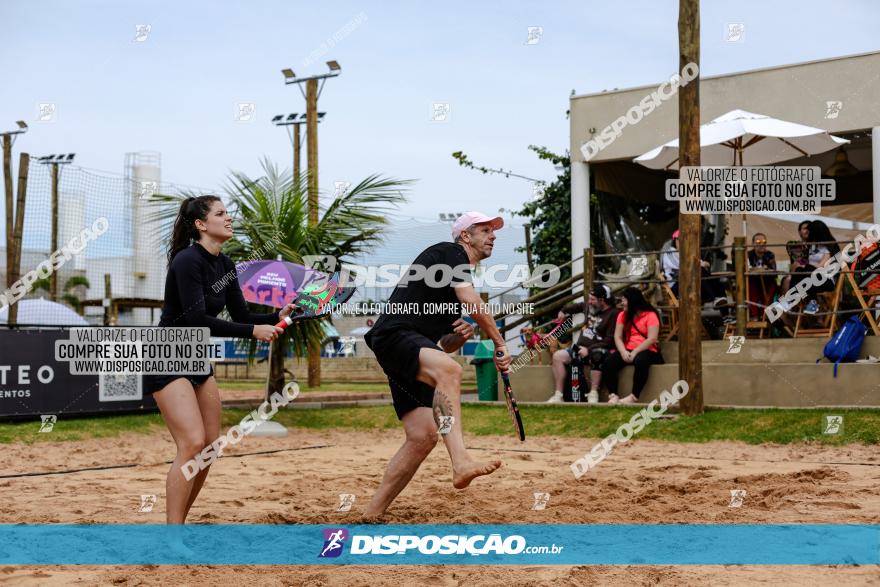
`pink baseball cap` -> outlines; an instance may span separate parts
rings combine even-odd
[[[457,238],[461,232],[476,224],[492,222],[492,227],[496,230],[501,229],[504,225],[503,217],[491,217],[476,211],[471,211],[463,214],[454,222],[452,232],[453,240]]]

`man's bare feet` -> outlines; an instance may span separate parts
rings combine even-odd
[[[487,463],[470,462],[453,471],[453,486],[457,489],[464,489],[470,484],[472,480],[479,476],[488,475],[500,468],[502,464],[501,461],[492,461]]]

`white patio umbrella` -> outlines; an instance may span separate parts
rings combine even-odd
[[[769,165],[779,162],[821,153],[836,148],[850,141],[831,135],[824,130],[740,110],[734,110],[700,126],[701,165],[729,165],[746,166]],[[679,140],[675,139],[638,157],[634,161],[652,169],[678,169]]]
[[[712,166],[751,166],[768,165],[805,156],[826,152],[850,141],[831,135],[824,130],[741,110],[733,110],[700,126],[701,165]],[[653,169],[678,169],[679,139],[674,139],[634,159],[638,163]],[[746,231],[745,218],[743,214],[744,237]]]
[[[25,299],[17,302],[18,308],[17,323],[23,325],[60,326],[88,326],[88,322],[81,316],[65,305],[41,298],[37,299]],[[0,325],[8,322],[9,307],[5,307],[0,312]]]

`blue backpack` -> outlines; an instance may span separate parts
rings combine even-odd
[[[867,330],[858,315],[850,317],[826,344],[823,353],[826,358],[834,363],[834,378],[837,376],[838,365],[842,362],[853,362],[858,360]],[[822,361],[820,357],[816,362]]]

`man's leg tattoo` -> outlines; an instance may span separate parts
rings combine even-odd
[[[433,412],[435,421],[438,427],[438,431],[442,434],[446,434],[451,431],[454,424],[454,418],[452,409],[452,405],[446,394],[439,390],[434,392],[433,403]]]

